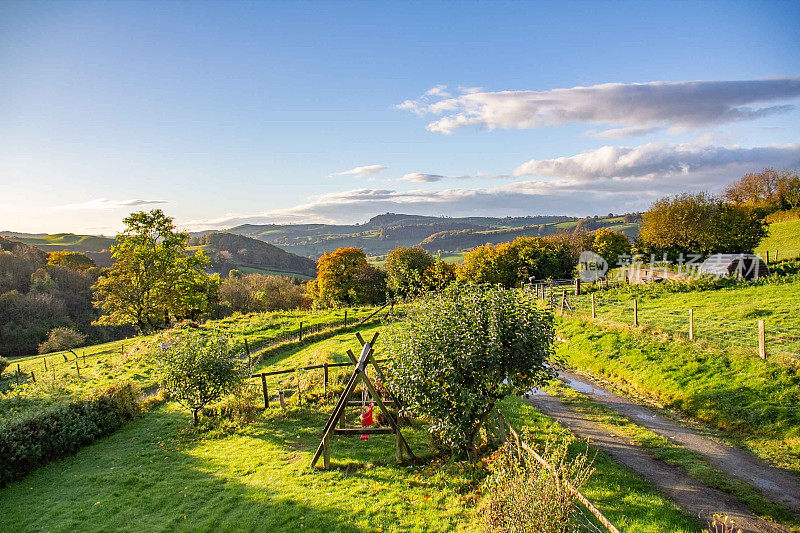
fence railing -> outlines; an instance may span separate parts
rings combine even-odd
[[[517,431],[505,417],[498,408],[496,413],[501,424],[505,425],[518,448],[531,455],[538,463],[551,472],[562,488],[572,494],[589,513],[608,531],[612,533],[619,533],[619,531],[610,520],[606,517],[592,504],[590,500],[575,487],[561,478],[557,469],[525,442]],[[593,527],[594,531],[600,529]],[[585,525],[595,526],[590,523]]]
[[[596,322],[637,327],[644,326],[674,335],[681,336],[690,341],[700,340],[715,344],[737,348],[764,359],[773,358],[796,365],[800,363],[800,333],[795,329],[768,322],[765,318],[755,318],[751,320],[726,318],[708,314],[699,314],[695,308],[669,309],[651,304],[653,300],[624,299],[604,291],[581,293],[572,287],[568,290],[562,287],[553,286],[545,289],[541,297],[556,314],[572,313],[585,316]]]
[[[88,353],[83,349],[79,348],[55,354],[47,354],[17,362],[12,360],[11,366],[4,371],[0,378],[0,384],[8,385],[13,384],[35,383],[43,379],[54,382],[67,378],[78,378],[85,381],[93,379],[89,371],[96,367],[100,360],[107,360],[111,358],[123,358],[126,353],[125,348],[135,346],[140,339],[133,338],[108,343],[108,348]],[[371,320],[389,306],[389,314],[394,309],[391,300],[365,317],[358,319],[344,311],[343,317],[337,317],[311,325],[307,321],[297,320],[295,326],[274,337],[257,341],[249,341],[246,335],[236,341],[242,343],[241,349],[249,355],[256,355],[261,352],[295,339],[301,342],[307,337],[325,332],[359,326]]]

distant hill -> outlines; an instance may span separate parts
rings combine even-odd
[[[305,278],[312,278],[316,276],[316,262],[308,258],[298,256],[262,241],[244,236],[225,232],[213,232],[191,238],[190,244],[195,249],[201,249],[208,255],[211,260],[213,270],[224,276],[232,269],[238,269],[244,272],[257,272],[267,274],[294,275]]]
[[[253,238],[278,246],[295,254],[316,259],[323,254],[341,247],[362,247],[369,256],[380,256],[399,246],[421,246],[433,252],[458,252],[488,243],[495,244],[512,240],[520,236],[544,236],[562,232],[591,231],[600,227],[607,227],[624,233],[632,239],[638,234],[638,223],[642,217],[637,214],[619,216],[593,217],[583,219],[565,216],[495,217],[461,217],[455,218],[388,213],[374,217],[364,224],[342,225],[317,224],[281,225],[277,224],[261,225],[248,224],[230,228],[228,232]]]
[[[102,236],[84,235],[78,235],[70,233],[50,234],[31,234],[8,231],[2,231],[0,237],[11,237],[26,244],[47,252],[62,250],[80,252],[93,259],[97,266],[110,266],[112,262],[110,247],[115,243],[115,239]]]

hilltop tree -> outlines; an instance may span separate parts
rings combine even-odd
[[[176,231],[173,220],[158,209],[148,213],[142,212],[132,214],[123,220],[126,228],[117,238],[117,243],[111,249],[115,263],[107,273],[99,279],[93,288],[95,296],[95,304],[106,313],[98,320],[97,324],[112,325],[134,324],[140,331],[149,331],[169,324],[170,317],[193,317],[206,311],[215,294],[218,283],[218,276],[208,276],[204,270],[209,261],[202,251],[187,255],[188,234]]]
[[[367,262],[366,256],[361,248],[340,248],[322,256],[317,262],[317,278],[307,284],[308,293],[316,306],[330,307],[380,303],[385,297],[386,283],[384,273]]]
[[[800,179],[796,170],[779,170],[767,168],[760,172],[747,174],[727,187],[724,193],[724,198],[728,201],[735,204],[764,210],[768,212],[800,207]]]

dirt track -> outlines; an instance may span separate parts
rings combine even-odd
[[[692,515],[707,518],[716,512],[728,515],[745,531],[760,532],[789,531],[789,528],[769,522],[750,513],[747,507],[732,495],[717,489],[711,488],[692,478],[682,469],[653,458],[646,450],[634,444],[625,437],[615,434],[565,405],[557,398],[540,392],[531,396],[529,401],[548,415],[558,420],[577,435],[591,440],[592,444],[606,452],[615,460],[651,481],[656,487]],[[769,465],[747,452],[721,444],[631,401],[605,389],[588,379],[563,371],[560,377],[573,388],[630,419],[634,423],[652,431],[707,458],[709,462],[730,476],[740,479],[756,487],[768,498],[796,511],[800,510],[800,481],[793,474]]]

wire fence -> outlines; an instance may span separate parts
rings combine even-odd
[[[557,314],[581,315],[600,323],[645,327],[693,341],[703,341],[726,347],[733,347],[762,358],[774,358],[800,365],[800,333],[796,329],[768,322],[764,319],[735,319],[706,314],[698,314],[694,308],[678,309],[666,309],[651,300],[625,299],[614,293],[602,290],[589,293],[581,293],[579,284],[572,280],[572,287],[565,287],[566,283],[547,285],[535,289],[542,300]]]
[[[86,349],[80,348],[57,353],[28,358],[18,362],[12,360],[11,365],[0,375],[0,389],[28,383],[36,383],[43,380],[54,383],[62,381],[78,381],[86,383],[110,375],[132,355],[134,350],[144,338],[131,338],[104,344]],[[350,316],[346,313],[341,317],[336,316],[324,321],[308,324],[308,320],[291,319],[294,325],[288,325],[284,331],[271,338],[249,339],[246,334],[236,336],[234,340],[234,350],[240,350],[244,358],[251,354],[255,356],[259,353],[293,340],[301,342],[305,339],[324,333],[347,329],[372,320],[376,314],[387,307],[383,306],[362,317],[364,309],[352,310]],[[388,305],[393,309],[390,301]]]

